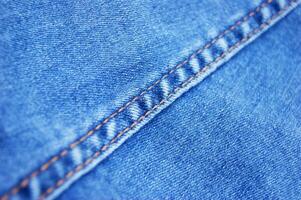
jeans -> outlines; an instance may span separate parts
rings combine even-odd
[[[301,199],[300,191],[301,69],[300,60],[301,12],[298,0],[234,1],[128,1],[40,1],[8,1],[1,3],[0,62],[1,67],[0,114],[0,199],[203,199]]]

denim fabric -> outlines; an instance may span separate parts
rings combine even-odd
[[[301,8],[297,8],[286,18],[273,27],[197,86],[182,96],[169,107],[159,114],[89,174],[76,183],[58,199],[200,199],[301,199],[301,71],[300,39],[301,27],[295,24],[301,24]]]
[[[296,6],[296,1],[284,0],[272,0],[260,2],[218,1],[207,2],[191,1],[185,3],[170,1],[143,1],[79,2],[42,1],[38,3],[31,1],[9,1],[1,3],[1,62],[1,81],[0,114],[1,118],[0,153],[0,194],[4,194],[3,199],[10,198],[34,199],[39,198],[54,198],[80,177],[94,167],[130,136],[166,107],[190,88],[198,83],[223,63],[229,59],[243,47],[284,16]]]

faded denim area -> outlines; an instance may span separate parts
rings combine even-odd
[[[178,1],[36,1],[25,0],[21,1],[13,1],[5,0],[0,2],[0,154],[0,193],[5,192],[19,181],[77,138],[82,135],[155,80],[189,54],[202,46],[221,31],[261,3],[256,1],[204,1],[192,0],[188,2]],[[80,153],[75,152],[73,156],[73,162],[81,162]],[[57,171],[65,173],[61,166],[54,165]],[[44,178],[51,180],[52,176]]]
[[[169,107],[164,110],[97,167],[66,191],[59,199],[191,199],[301,199],[301,97],[301,57],[300,53],[301,43],[301,8],[299,7],[277,24],[240,52],[227,63],[197,86],[182,96]]]
[[[82,176],[87,173],[102,161],[128,138],[175,100],[209,75],[249,43],[294,9],[298,2],[294,0],[268,0],[251,4],[218,2],[204,3],[196,2],[124,2],[120,1],[95,3],[77,2],[63,4],[59,2],[44,2],[37,4],[33,2],[4,2],[2,20],[4,27],[2,33],[3,64],[1,76],[1,122],[2,128],[1,141],[1,177],[1,200],[14,199],[52,199],[56,197]],[[244,99],[252,94],[251,106],[257,108],[260,117],[260,108],[269,113],[262,102],[270,102],[258,93],[261,87],[266,88],[269,82],[260,82],[239,68],[231,78],[240,77],[239,81],[226,81],[222,89],[224,92],[229,87],[243,89],[241,96],[230,98],[225,93],[219,96],[227,102],[223,104],[217,103],[220,113],[227,111],[226,105],[231,105],[229,113],[239,111],[239,106],[230,104],[234,99],[246,107],[250,106]],[[245,107],[239,114],[246,118],[241,121],[245,126],[233,126],[227,120],[231,117],[219,118],[222,122],[212,120],[214,130],[220,128],[219,134],[233,127],[234,131],[244,130],[247,134],[254,120]],[[156,192],[126,196],[127,192],[119,193],[115,186],[106,193],[102,193],[103,198],[146,198],[177,197],[177,195],[156,196]],[[175,125],[162,127],[162,131],[181,130],[176,127],[185,118],[179,113],[175,120],[168,115],[164,121]],[[201,130],[208,131],[207,127],[195,123],[189,128],[180,132],[188,135]],[[147,140],[142,140],[142,152],[147,150]],[[260,122],[253,124],[266,128],[260,118],[254,118]],[[289,121],[297,127],[298,121],[296,116]],[[202,116],[192,115],[196,121],[204,121]],[[297,66],[298,55],[289,61]],[[188,100],[187,104],[197,109],[197,104]],[[190,113],[189,109],[182,105],[182,113]],[[161,155],[170,155],[170,149],[165,149]],[[289,89],[297,78],[290,78]],[[262,90],[267,94],[273,92],[273,86],[266,91]],[[295,96],[281,102],[295,101]],[[255,59],[256,67],[260,67],[262,63]],[[279,75],[289,77],[291,73],[287,72]],[[275,36],[277,41],[283,42],[282,37]],[[178,145],[171,145],[175,147],[186,143],[179,140]],[[258,81],[251,85],[243,81]],[[137,155],[137,160],[143,157],[148,154]],[[294,150],[297,145],[291,145],[289,150]],[[215,118],[207,113],[206,119]],[[239,116],[228,114],[235,120]],[[247,61],[248,55],[239,61]],[[107,169],[106,164],[97,167]],[[271,105],[281,105],[274,101]],[[277,128],[277,123],[273,120],[273,125]],[[113,181],[122,181],[116,177]],[[257,92],[252,95],[253,88]],[[291,102],[285,106],[293,106]],[[245,184],[247,189],[250,181]],[[283,63],[288,61],[283,57]],[[147,178],[157,173],[153,172]],[[185,176],[190,176],[189,170]],[[159,181],[154,185],[161,185]],[[95,198],[101,196],[96,193]],[[188,147],[184,145],[183,151]],[[174,166],[169,163],[170,168]]]

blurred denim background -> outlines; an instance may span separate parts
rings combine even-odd
[[[0,194],[4,193],[58,152],[70,144],[159,78],[177,63],[198,49],[261,3],[260,1],[159,1],[26,1],[1,1],[0,11]],[[185,95],[143,128],[139,133],[89,175],[78,182],[62,198],[122,199],[175,198],[255,198],[300,198],[300,106],[301,100],[300,77],[300,7],[244,50],[215,74]],[[55,180],[69,171],[60,168],[69,162],[81,163],[84,159],[79,152],[73,151],[72,160],[52,166],[61,174],[48,174],[43,180]],[[31,192],[41,193],[31,188],[39,188],[39,180],[30,182]],[[288,1],[278,0],[279,6]]]

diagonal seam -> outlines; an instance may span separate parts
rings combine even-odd
[[[145,113],[135,121],[129,126],[118,133],[109,143],[105,145],[98,151],[93,154],[93,156],[88,159],[84,162],[80,164],[68,173],[61,179],[57,181],[55,185],[50,187],[42,194],[41,193],[40,199],[44,199],[49,195],[56,189],[63,185],[65,181],[69,179],[84,168],[86,166],[90,164],[94,160],[99,157],[101,153],[109,148],[109,146],[116,142],[118,138],[125,134],[127,132],[135,127],[148,116],[162,105],[164,104],[181,89],[188,85],[190,83],[199,76],[209,70],[212,65],[218,62],[222,59],[228,54],[230,53],[250,39],[254,35],[255,35],[266,27],[276,18],[280,15],[292,5],[290,4],[281,10],[275,15],[267,21],[263,23],[257,28],[252,31],[245,37],[236,43],[226,51],[224,52],[213,61],[207,65],[200,71],[196,75],[192,76],[178,87],[173,90],[168,96],[167,98],[163,99],[160,103],[156,105],[150,110]]]
[[[78,139],[69,145],[69,147],[63,150],[57,155],[53,157],[45,163],[37,170],[33,172],[26,178],[22,180],[18,186],[13,188],[13,193],[18,193],[17,188],[21,187],[25,187],[29,184],[29,180],[37,176],[48,169],[50,165],[54,164],[56,162],[61,158],[67,155],[71,149],[73,149],[92,135],[113,118],[121,112],[123,111],[134,102],[148,91],[152,89],[168,76],[173,73],[179,68],[188,62],[194,55],[193,54],[183,62],[177,65],[165,74],[145,90],[121,107],[116,111],[111,114],[93,129],[89,131],[83,136]],[[201,48],[196,52],[199,53],[209,48],[221,38],[229,32],[234,30],[238,26],[242,23],[247,20],[258,12],[264,7],[273,2],[275,0],[269,0],[266,2],[264,2],[253,11],[240,20],[238,20],[235,24],[231,26]]]
[[[69,151],[77,146],[84,141],[112,119],[113,118],[123,111],[134,102],[142,96],[152,89],[171,74],[175,72],[178,69],[182,67],[188,62],[206,49],[210,48],[214,44],[221,38],[230,32],[234,30],[241,24],[248,19],[253,16],[263,8],[269,4],[273,2],[273,0],[269,0],[259,5],[255,10],[249,13],[244,17],[231,26],[220,34],[195,53],[190,56],[184,61],[176,66],[145,90],[139,95],[135,97],[130,101],[113,113],[93,129],[79,139],[72,143],[68,148],[61,151],[59,155],[52,157],[49,161],[44,164],[37,170],[32,173],[26,178],[24,179],[15,187],[8,193],[1,197],[1,200],[9,197],[7,195],[14,195],[18,193],[22,188],[27,187],[31,179],[37,176],[48,169],[50,165],[51,165],[57,161],[61,158],[67,155]],[[80,171],[98,157],[102,151],[108,150],[109,146],[116,142],[118,138],[122,136],[122,135],[135,127],[155,110],[159,107],[167,102],[177,91],[186,86],[197,77],[202,74],[209,69],[212,64],[216,63],[225,57],[229,53],[235,49],[241,44],[249,40],[251,36],[256,34],[259,31],[266,27],[270,22],[266,22],[261,24],[259,28],[253,30],[251,35],[249,34],[241,40],[224,52],[212,62],[207,65],[200,71],[196,75],[192,76],[175,89],[164,99],[160,103],[156,105],[150,110],[145,113],[140,117],[132,124],[117,134],[110,142],[105,145],[91,157],[83,163],[79,165],[73,170],[67,173],[67,174],[64,178],[59,180],[55,185],[55,187],[50,187],[43,193],[41,197],[45,197],[51,193],[65,182],[65,180],[70,178],[76,173]],[[273,17],[274,18],[280,15],[284,10],[283,8],[277,15]],[[272,18],[271,19],[268,21],[272,21]]]

